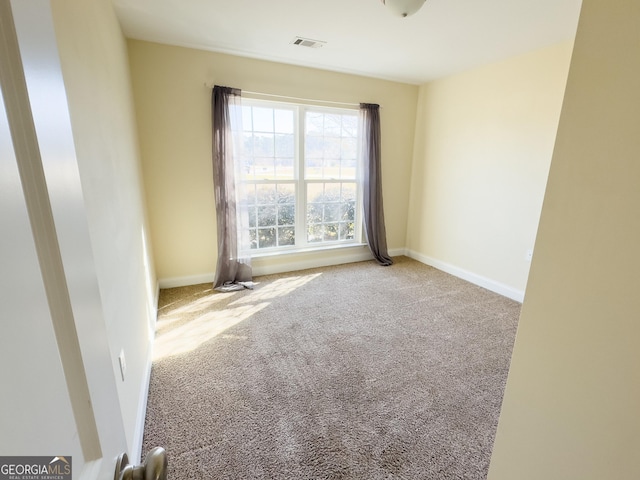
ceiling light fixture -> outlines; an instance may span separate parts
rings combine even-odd
[[[393,13],[402,17],[406,17],[411,15],[415,13],[422,7],[426,0],[381,0],[383,4],[389,8]]]

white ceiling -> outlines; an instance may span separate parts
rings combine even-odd
[[[419,12],[408,18],[395,17],[379,0],[112,0],[126,37],[355,74],[417,84],[573,38],[582,0],[428,0]],[[290,44],[296,36],[325,41],[327,45],[315,49]]]

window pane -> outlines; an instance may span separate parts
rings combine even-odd
[[[277,134],[275,137],[275,155],[278,157],[294,157],[294,135],[285,134]]]
[[[251,131],[247,131],[245,126],[245,130],[243,134],[243,153],[244,155],[249,157],[253,156],[253,135]]]
[[[294,158],[278,158],[276,162],[275,171],[275,178],[281,180],[285,180],[294,179],[295,175]]]
[[[249,227],[256,227],[256,200],[255,185],[247,184],[249,185],[245,185],[244,194],[245,198],[243,203],[247,203],[247,213],[249,220]]]
[[[295,225],[295,205],[286,204],[288,205],[282,205],[278,206],[278,225]]]
[[[341,157],[343,160],[352,159],[356,159],[357,155],[357,143],[356,138],[342,138],[341,153]]]
[[[342,128],[341,123],[342,115],[336,114],[324,114],[324,130],[323,132],[325,136],[331,136],[340,137]]]
[[[350,201],[341,203],[341,207],[340,220],[348,222],[355,222],[355,201]]]
[[[254,161],[251,157],[251,159],[247,160],[245,169],[246,179],[248,180],[252,180],[256,179],[256,169],[254,163],[253,165]]]
[[[276,228],[258,228],[258,248],[267,248],[276,246]]]
[[[336,202],[337,203],[325,204],[324,209],[324,222],[334,222],[339,220],[340,214],[340,203]]]
[[[246,197],[252,200],[248,207],[251,247],[253,249],[260,249],[284,246],[295,245],[296,199],[296,182],[287,183],[248,183],[246,190],[251,193]]]
[[[242,126],[244,131],[248,131],[252,130],[252,107],[243,105],[242,108],[242,121],[243,125]]]
[[[322,204],[308,204],[307,209],[307,225],[316,224],[321,224],[323,220],[323,208]]]
[[[307,183],[307,203],[314,203],[316,202],[321,203],[324,201],[324,183]]]
[[[342,115],[342,137],[350,137],[356,139],[358,136],[358,116],[354,114],[355,115]]]
[[[341,169],[341,174],[340,179],[356,179],[357,167],[357,159],[349,160],[344,160],[343,158]]]
[[[323,157],[326,159],[331,159],[340,160],[341,150],[341,142],[340,138],[329,137],[325,137],[323,144]]]
[[[294,134],[294,110],[285,110],[275,109],[274,112],[275,127],[274,130],[277,133]]]
[[[253,107],[253,130],[259,132],[274,132],[273,109],[269,108],[257,107]]]
[[[306,129],[305,142],[305,178],[310,179],[356,179],[357,139],[358,123],[356,114],[336,114],[310,111],[306,113],[305,120]]]
[[[275,152],[276,156],[275,163],[276,163],[275,167],[276,177],[280,179],[295,179],[294,152],[294,139],[293,135],[279,135],[281,134],[275,136]]]
[[[324,206],[325,198],[324,189],[325,185],[322,183],[311,183],[307,185],[307,208],[308,242],[321,242],[324,238],[324,230],[323,226],[324,218]]]
[[[255,205],[256,198],[255,189],[255,185],[247,182],[245,185],[244,192],[245,197],[247,205]]]
[[[276,207],[272,205],[267,206],[259,206],[257,210],[258,226],[261,227],[268,226],[272,226],[276,224]]]
[[[248,211],[249,227],[254,228],[257,226],[257,211],[255,206],[250,206],[249,208],[248,206]]]
[[[324,235],[323,240],[326,241],[333,241],[338,240],[338,224],[336,223],[332,223],[328,224],[324,224]]]
[[[324,202],[339,202],[341,197],[341,183],[325,183]]]
[[[321,225],[310,225],[308,228],[308,236],[307,241],[311,243],[321,242],[323,239],[323,226]]]
[[[344,223],[340,223],[340,237],[341,241],[343,239],[347,240],[354,239],[354,223],[348,223],[342,222]]]
[[[238,189],[239,203],[248,206],[249,232],[252,250],[300,245],[355,240],[357,199],[359,114],[343,110],[302,106],[304,127],[300,132],[298,126],[297,107],[268,102],[256,101],[253,105],[243,105],[242,113],[244,134],[241,172],[245,174],[246,190]],[[306,195],[299,197],[299,188],[305,188]],[[303,230],[306,234],[299,238],[294,234]],[[295,225],[298,219],[304,221],[305,225]],[[300,208],[305,213],[300,217]],[[303,157],[297,158],[300,151]]]
[[[275,145],[274,135],[269,133],[255,133],[253,139],[253,155],[263,157],[274,157],[274,143]]]
[[[323,183],[307,183],[307,212],[308,242],[330,242],[354,239],[356,198],[356,183],[327,182]]]
[[[320,165],[311,166],[306,169],[306,178],[309,179],[319,179],[323,178],[323,169],[322,162],[320,159],[319,164]]]
[[[311,136],[307,136],[305,139],[305,158],[307,161],[311,159],[320,159],[324,158],[324,142],[323,137]]]
[[[277,185],[277,203],[282,204],[284,203],[295,204],[295,185],[292,183],[283,183]]]
[[[357,184],[354,182],[345,182],[341,184],[341,198],[342,202],[355,202],[357,195]]]
[[[324,127],[324,117],[322,113],[314,112],[307,112],[305,118],[305,133],[308,135],[323,135]]]
[[[274,160],[272,157],[255,157],[254,162],[253,168],[254,174],[254,178],[258,180],[270,180],[274,179],[275,175],[275,171]]]
[[[278,229],[278,245],[281,246],[295,245],[295,227],[283,227]]]
[[[305,177],[310,179],[315,178],[323,178],[324,150],[323,141],[322,137],[307,136],[305,139]]]
[[[257,204],[274,204],[276,196],[276,184],[257,184],[256,187],[256,196]]]

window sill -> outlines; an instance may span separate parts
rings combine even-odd
[[[311,246],[297,248],[258,252],[251,251],[250,256],[252,259],[256,259],[292,255],[310,253],[329,252],[339,250],[353,249],[367,247],[367,243],[344,243],[342,244],[333,245]]]
[[[367,245],[363,243],[346,244],[317,247],[312,247],[270,252],[263,252],[252,255],[252,262],[253,275],[257,276],[289,272],[321,267],[371,260],[373,257]]]

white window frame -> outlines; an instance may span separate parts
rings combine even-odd
[[[243,96],[242,100],[243,106],[288,109],[294,112],[294,180],[281,179],[245,180],[245,184],[282,184],[289,183],[294,185],[296,202],[295,229],[295,245],[258,248],[249,249],[242,252],[254,258],[282,254],[327,250],[364,245],[363,241],[364,237],[362,215],[362,175],[361,148],[360,144],[361,128],[358,124],[356,168],[356,179],[333,179],[329,178],[313,179],[307,179],[305,175],[305,118],[308,111],[325,113],[346,114],[357,115],[359,124],[359,109],[353,108],[320,106],[309,104],[275,101]],[[307,185],[311,183],[356,183],[356,201],[354,219],[354,238],[345,240],[309,242],[307,238]]]

